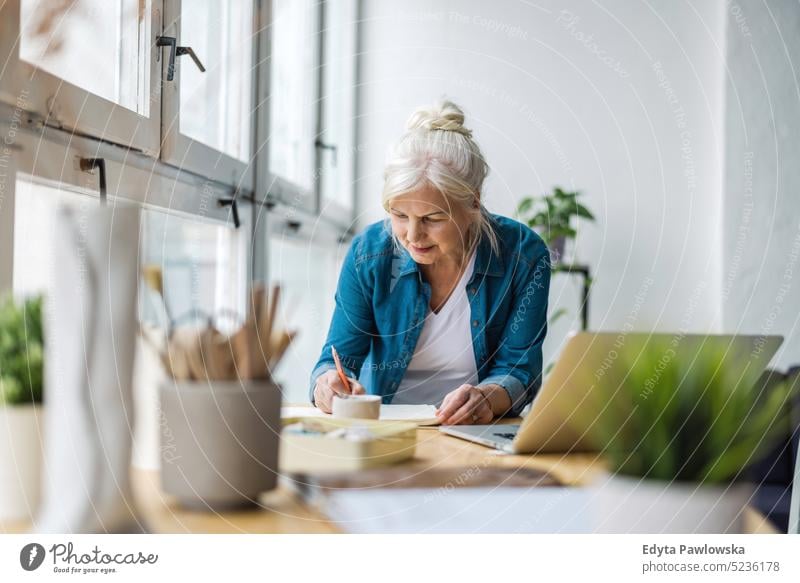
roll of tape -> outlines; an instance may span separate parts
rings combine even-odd
[[[333,396],[332,413],[333,417],[342,418],[375,419],[379,419],[380,411],[381,397],[377,395],[351,395],[343,397]]]

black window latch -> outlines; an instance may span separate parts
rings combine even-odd
[[[170,50],[167,73],[167,81],[174,81],[174,69],[176,56],[189,55],[201,72],[205,72],[205,68],[191,47],[177,46],[177,42],[175,37],[163,36],[156,36],[156,46],[161,47],[170,47]]]

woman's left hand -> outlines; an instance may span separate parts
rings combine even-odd
[[[489,399],[481,389],[472,385],[464,384],[446,395],[441,406],[437,411],[437,415],[443,425],[472,424],[488,424],[493,420],[494,414]]]

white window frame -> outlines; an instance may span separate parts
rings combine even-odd
[[[324,56],[325,0],[319,0],[316,9],[317,43],[313,50],[315,57],[314,66],[317,72],[313,85],[314,97],[312,101],[315,105],[312,111],[312,125],[315,129],[314,143],[309,145],[313,150],[313,166],[315,173],[312,189],[306,188],[270,171],[268,164],[269,159],[271,70],[270,72],[273,19],[271,5],[265,8],[260,26],[263,33],[259,50],[257,143],[258,159],[255,192],[256,200],[267,202],[271,205],[286,205],[302,213],[321,215],[323,201],[321,192],[322,152],[320,145],[323,120],[323,72],[321,66]],[[351,228],[356,209],[355,192],[351,209],[334,203],[326,205],[322,220],[333,224],[345,231]],[[353,80],[358,83],[358,68],[357,59],[360,43],[360,30],[358,25],[353,26]],[[355,167],[357,157],[354,152],[339,151],[338,156],[342,163],[352,165],[352,177],[356,176]],[[352,106],[354,121],[357,108],[357,91],[354,91]],[[361,10],[361,3],[357,1],[354,8],[357,23]],[[353,129],[353,137],[357,140],[357,128]]]
[[[0,121],[0,136],[4,136],[0,143],[0,296],[6,290],[12,290],[13,276],[15,197],[15,187],[19,154],[24,150],[15,134],[16,130],[11,130],[12,116],[11,109],[6,117],[6,108],[0,104]],[[14,126],[19,122],[14,121]]]
[[[342,234],[341,230],[327,221],[323,221],[316,215],[299,211],[293,206],[282,204],[278,204],[266,212],[257,222],[257,224],[262,233],[255,236],[265,236],[269,238],[280,237],[308,242],[310,244],[323,246],[338,245],[348,236]]]
[[[12,107],[22,105],[25,110],[39,117],[48,125],[62,128],[72,133],[88,135],[154,156],[158,155],[161,139],[161,115],[160,64],[155,61],[155,38],[161,27],[162,0],[151,0],[149,39],[151,50],[150,68],[149,117],[145,117],[50,74],[20,59],[20,0],[3,0],[0,4],[0,55],[11,57],[3,64],[0,79],[0,101]]]
[[[318,179],[313,190],[306,189],[270,172],[268,166],[269,155],[270,115],[271,48],[272,2],[265,1],[259,26],[263,33],[260,38],[258,62],[257,129],[256,153],[257,159],[253,214],[254,236],[254,279],[258,281],[269,281],[269,238],[284,233],[288,221],[300,221],[304,224],[292,236],[299,236],[313,224],[314,230],[328,233],[331,244],[346,244],[350,237],[357,201],[353,201],[353,209],[334,208],[320,216],[321,194]],[[314,109],[314,126],[319,128],[321,108],[318,98],[321,92],[318,74],[315,92],[317,105]],[[357,57],[360,44],[360,28],[356,25],[355,36],[354,74],[357,83],[358,75]],[[321,38],[315,52],[319,66],[321,46]],[[359,1],[356,5],[356,19],[360,13],[361,5]],[[316,166],[319,167],[319,149],[316,148]],[[318,26],[322,26],[322,19],[320,15]],[[322,15],[322,4],[317,7]],[[354,154],[353,159],[354,166],[357,158]],[[354,100],[353,107],[355,111],[357,105]],[[357,137],[357,127],[353,133]]]
[[[24,88],[30,95],[23,108],[32,114],[14,122],[18,125],[16,142],[10,147],[6,170],[11,177],[6,180],[0,207],[0,289],[11,287],[13,274],[14,188],[16,172],[96,192],[97,176],[78,168],[81,156],[105,159],[109,199],[113,201],[115,185],[126,184],[125,201],[209,220],[231,223],[231,209],[217,207],[216,199],[237,197],[242,228],[249,230],[250,258],[246,285],[255,280],[266,281],[268,277],[268,240],[285,225],[288,216],[294,214],[304,223],[297,236],[313,225],[314,232],[327,229],[332,233],[330,242],[341,241],[350,227],[356,209],[344,209],[340,216],[326,208],[325,216],[320,216],[320,182],[310,191],[269,173],[266,138],[269,134],[270,34],[271,0],[255,0],[254,27],[258,32],[254,46],[257,56],[253,108],[255,114],[251,132],[254,145],[252,155],[257,164],[250,164],[238,177],[224,172],[209,173],[202,159],[182,160],[175,168],[176,150],[164,152],[160,141],[189,141],[185,136],[165,135],[162,128],[163,119],[171,119],[169,107],[179,107],[180,58],[177,62],[174,94],[167,99],[164,84],[169,49],[155,47],[155,36],[170,34],[164,25],[162,0],[152,0],[150,71],[151,101],[149,118],[145,120],[133,112],[53,77],[47,82],[60,83],[65,88],[55,103],[47,103],[45,91],[26,82],[35,68],[18,59],[19,17],[20,0],[6,0],[0,7],[0,54],[11,54],[0,82],[0,128],[6,128],[17,113],[18,96]],[[55,118],[61,98],[86,104],[94,114],[74,121],[79,127],[71,127],[68,119]],[[321,85],[317,85],[314,124],[319,127]],[[164,0],[173,14],[180,14],[180,0]],[[203,209],[203,191],[214,192]],[[215,161],[220,153],[204,146]],[[36,77],[47,81],[47,74],[37,69]],[[319,168],[319,150],[315,148],[315,166]],[[320,59],[320,44],[314,52]]]
[[[316,190],[317,179],[314,183],[314,188],[310,189],[293,183],[285,178],[270,171],[269,166],[270,129],[272,40],[273,13],[271,0],[266,0],[259,25],[261,32],[258,56],[257,109],[257,138],[255,151],[259,153],[256,169],[255,199],[273,205],[283,203],[303,212],[318,213],[318,194]],[[315,107],[313,112],[312,127],[318,127],[319,108]],[[319,67],[319,46],[315,46],[313,52],[315,56],[315,67]],[[314,95],[319,96],[318,75],[314,83]],[[317,167],[316,147],[313,167]],[[319,14],[322,9],[318,6]],[[319,26],[319,17],[316,24]]]
[[[316,148],[316,166],[319,170],[319,177],[316,183],[317,201],[317,212],[325,215],[326,219],[345,226],[349,228],[355,216],[356,210],[355,188],[356,164],[356,154],[354,149],[357,138],[357,128],[352,127],[353,144],[326,144],[336,146],[338,164],[350,167],[349,172],[351,177],[352,199],[350,208],[333,201],[325,202],[322,190],[322,177],[325,170],[322,160],[323,150],[319,144]],[[326,20],[325,9],[330,0],[320,0],[320,44],[318,68],[319,72],[317,95],[317,143],[324,141],[323,134],[325,127],[325,100],[324,65],[328,62],[323,53],[330,24]],[[350,77],[343,81],[351,81],[354,86],[350,107],[354,127],[357,117],[357,86],[358,74],[357,57],[359,52],[360,40],[359,14],[361,9],[358,0],[353,0],[353,17],[355,21],[351,30],[352,38],[346,46],[352,48]]]
[[[120,203],[134,204],[144,209],[155,210],[202,222],[233,227],[231,207],[222,207],[217,202],[232,195],[230,187],[168,167],[118,147],[50,128],[19,128],[14,130],[13,146],[0,145],[0,157],[8,156],[9,160],[0,170],[3,186],[0,210],[0,292],[12,289],[13,281],[15,190],[16,177],[21,174],[65,190],[78,190],[100,202],[98,171],[80,170],[80,159],[88,157],[104,159],[109,205]],[[249,289],[253,271],[252,254],[253,230],[251,205],[245,201],[237,202],[242,231],[246,234],[247,256],[245,288]],[[7,113],[7,108],[0,106],[0,135],[8,135],[13,112]],[[126,192],[119,196],[114,193],[123,184]]]
[[[269,248],[269,239],[278,237],[305,241],[310,244],[322,246],[348,246],[352,235],[336,224],[322,219],[317,215],[300,210],[294,206],[281,203],[272,203],[256,202],[252,207],[254,262],[253,279],[257,281],[270,281]]]
[[[173,81],[166,81],[169,57],[168,48],[164,48],[159,63],[162,68],[163,87],[162,100],[163,129],[161,158],[164,162],[216,180],[243,191],[252,191],[254,187],[255,175],[254,165],[257,154],[254,144],[257,133],[257,97],[258,75],[254,73],[251,96],[250,135],[250,158],[248,162],[243,162],[180,133],[180,82],[181,68],[185,66],[192,67],[196,66],[189,57],[175,58],[174,77]],[[177,45],[181,45],[180,34],[180,20],[182,0],[164,0],[164,15],[163,36],[175,37]],[[260,44],[259,37],[264,33],[258,27],[262,0],[253,0],[253,62],[256,63],[260,53]],[[198,55],[199,60],[203,61],[204,55]]]
[[[317,5],[316,24],[317,28],[314,66],[317,72],[313,86],[314,95],[312,117],[312,125],[315,129],[313,148],[313,166],[315,174],[312,189],[306,189],[272,173],[266,168],[261,170],[258,192],[267,194],[267,200],[274,203],[281,203],[306,212],[321,216],[322,220],[338,226],[344,231],[351,228],[356,211],[355,195],[351,209],[332,203],[325,205],[323,214],[322,184],[321,177],[323,172],[322,157],[323,153],[322,142],[324,104],[323,99],[324,84],[323,71],[326,20],[325,15],[326,0],[320,0]],[[269,85],[270,77],[268,68],[259,72],[262,82],[260,86],[260,99],[268,104],[270,89]],[[357,56],[359,48],[359,27],[354,25],[353,79],[357,83],[358,77]],[[355,178],[355,169],[356,157],[354,152],[343,152],[341,146],[337,154],[342,163],[352,164],[352,174]],[[268,121],[258,125],[264,131],[259,138],[259,145],[269,136],[269,125]],[[270,42],[265,42],[265,48],[261,55],[262,63],[270,63]],[[357,21],[362,7],[358,1],[355,6],[355,17]],[[355,115],[357,94],[355,91],[352,107]],[[357,136],[357,128],[353,129],[354,142]],[[268,163],[268,154],[263,160]],[[269,111],[263,112],[268,118]]]

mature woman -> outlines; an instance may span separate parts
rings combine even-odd
[[[546,316],[550,274],[548,249],[539,237],[526,226],[514,220],[489,213],[481,202],[482,186],[489,169],[470,131],[464,127],[464,113],[450,101],[417,110],[408,121],[408,131],[396,146],[386,169],[382,199],[388,218],[369,226],[354,239],[343,264],[337,289],[335,309],[326,342],[311,377],[311,400],[322,411],[330,412],[334,395],[352,392],[382,395],[382,402],[436,404],[443,424],[488,424],[495,416],[516,415],[530,402],[541,384],[542,345],[546,332]],[[344,385],[336,372],[331,346],[338,351],[350,386]]]

